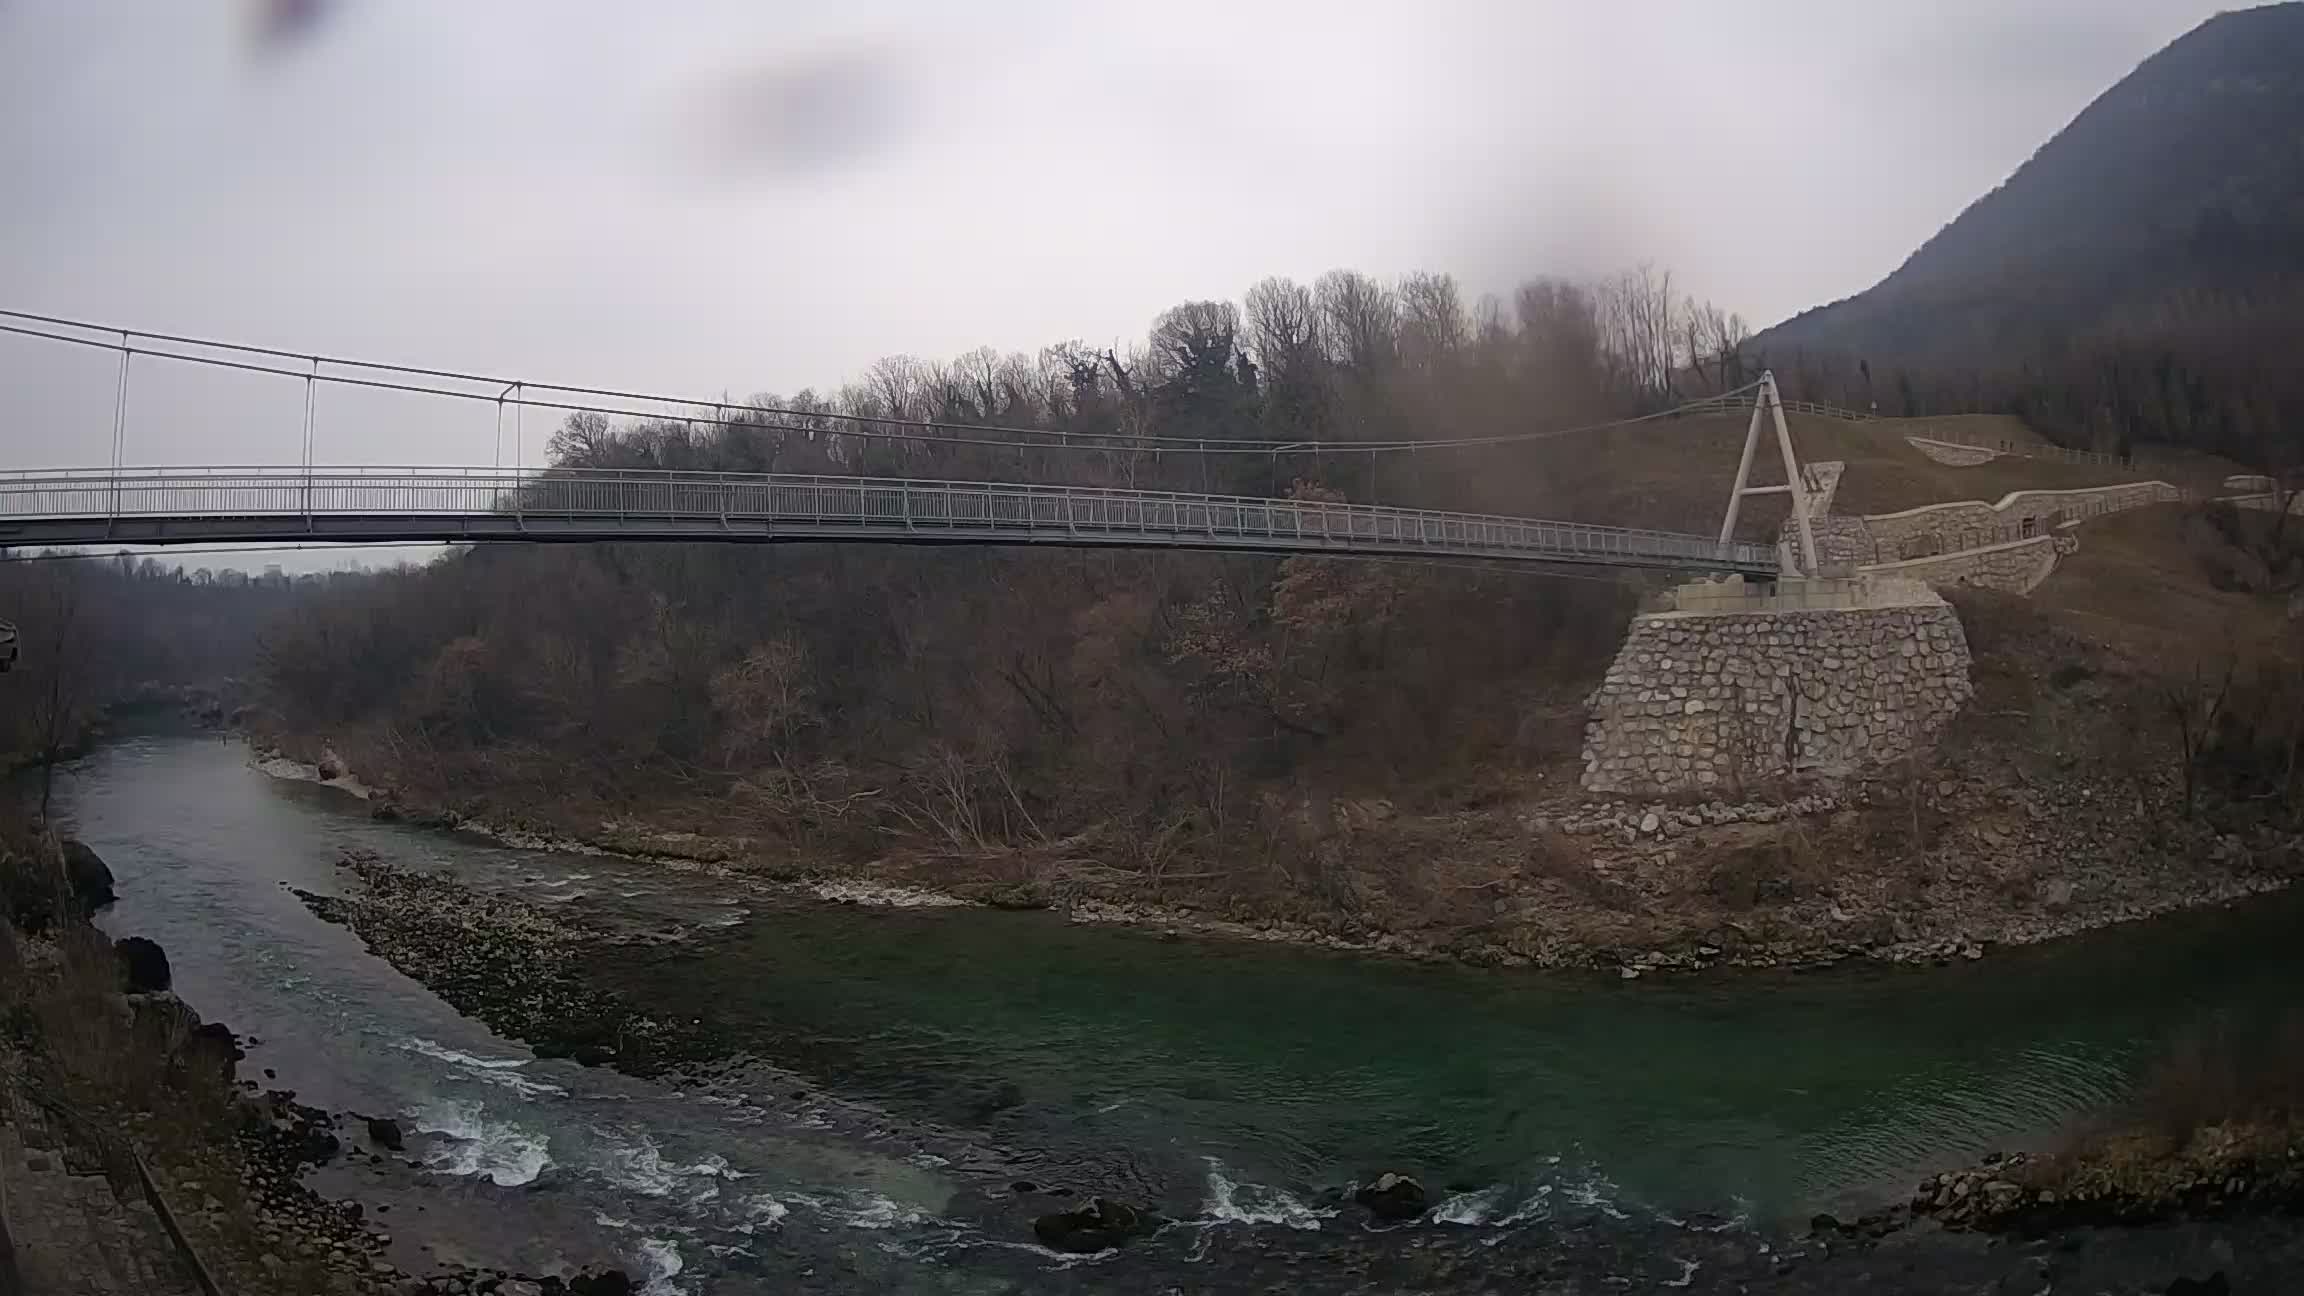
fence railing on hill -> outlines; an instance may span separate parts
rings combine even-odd
[[[1682,416],[1713,416],[1730,415],[1748,417],[1753,407],[1753,401],[1747,397],[1714,397],[1684,405],[1676,412]],[[1878,421],[1878,416],[1817,402],[1786,400],[1781,403],[1788,414],[1802,414],[1860,422]]]
[[[2006,438],[1993,437],[1957,429],[1928,425],[1905,433],[1907,437],[1947,445],[1987,450],[2004,456],[2069,463],[2130,468],[2139,466],[2139,457],[2078,450],[2052,445],[2018,443]]]
[[[1930,416],[1887,417],[1821,402],[1789,400],[1782,402],[1786,412],[1860,423],[1917,425],[1882,429],[1925,440],[1967,448],[1982,449],[2010,457],[2101,466],[2132,467],[2146,461],[2137,456],[2123,456],[2043,444],[2023,443],[1955,428],[1945,428],[1927,422]],[[1750,399],[1717,397],[1688,404],[1678,412],[1685,416],[1749,415],[1752,405]]]

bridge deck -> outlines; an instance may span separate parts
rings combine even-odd
[[[1719,542],[1707,536],[1533,519],[1324,502],[1101,488],[794,475],[430,468],[165,468],[26,472],[0,475],[0,545],[556,540],[844,541],[1154,547],[1286,552],[1441,556],[1771,575],[1778,557],[1770,545]]]

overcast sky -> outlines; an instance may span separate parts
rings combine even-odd
[[[1451,270],[1476,289],[1652,259],[1758,326],[1870,285],[2139,61],[2216,10],[2211,0],[1401,0],[1162,0],[853,0],[843,5],[756,0],[320,0],[318,23],[260,38],[255,3],[197,0],[0,0],[0,305],[162,331],[591,384],[741,395],[835,385],[884,353],[943,357],[980,345],[1027,350],[1069,337],[1123,345],[1168,304],[1241,292],[1266,274]],[[131,462],[294,461],[301,395],[277,382],[140,378],[131,405]],[[104,462],[110,453],[111,371],[103,358],[0,338],[0,466]],[[322,424],[325,462],[490,462],[492,418],[480,411],[392,423],[375,403]]]

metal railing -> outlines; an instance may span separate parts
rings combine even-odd
[[[1885,430],[1896,431],[1908,437],[1960,447],[1987,450],[2006,456],[2060,462],[2134,468],[2141,460],[2137,457],[2070,449],[2050,444],[2034,444],[1933,425],[1929,420],[1943,415],[1890,417],[1812,401],[1785,400],[1782,406],[1788,414],[1804,414],[1847,421],[1899,425]],[[1677,413],[1690,416],[1721,415],[1750,416],[1752,400],[1741,398],[1713,398],[1683,406]]]
[[[56,1094],[35,1092],[24,1095],[63,1134],[95,1157],[108,1177],[123,1169],[134,1180],[139,1192],[153,1212],[165,1238],[179,1263],[203,1296],[226,1296],[212,1269],[183,1228],[180,1219],[147,1162],[118,1127],[93,1119]]]
[[[1749,396],[1739,397],[1715,397],[1690,403],[1679,408],[1676,413],[1688,416],[1709,416],[1730,415],[1749,418],[1755,403]],[[1852,421],[1878,421],[1879,416],[1812,401],[1786,400],[1781,403],[1787,414],[1803,414]]]
[[[1918,429],[1903,432],[1908,439],[1964,448],[1987,450],[2002,456],[2057,462],[2129,468],[2138,467],[2140,462],[2136,457],[2070,449],[2052,445],[2020,443],[2004,438],[1990,437],[1957,429],[1942,429],[1932,426],[1924,426]]]
[[[124,543],[533,539],[780,539],[1156,546],[1368,554],[1396,553],[1770,574],[1778,568],[1773,545],[1719,542],[1708,536],[1557,521],[1316,501],[1106,488],[801,475],[569,469],[184,467],[110,470],[38,470],[0,474],[0,545]]]

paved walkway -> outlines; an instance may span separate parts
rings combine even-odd
[[[0,1210],[4,1210],[7,1235],[13,1239],[25,1296],[200,1296],[155,1214],[138,1192],[116,1195],[93,1151],[78,1146],[30,1104],[0,1099]]]

